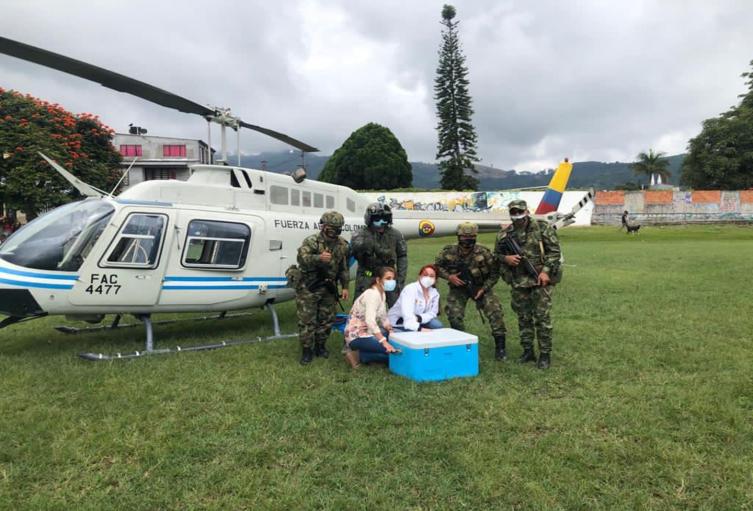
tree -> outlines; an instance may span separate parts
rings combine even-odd
[[[30,96],[0,88],[0,199],[7,207],[24,211],[30,220],[40,212],[78,198],[78,193],[36,153],[41,152],[56,160],[80,179],[98,188],[109,190],[118,181],[120,156],[112,145],[113,130],[102,124],[97,117],[90,114],[73,115],[58,105],[49,103]]]
[[[631,164],[631,168],[638,174],[643,174],[650,178],[651,184],[655,184],[667,183],[671,174],[667,167],[669,166],[669,160],[664,158],[665,152],[655,152],[650,148],[648,153],[642,152],[637,155],[637,161]]]
[[[412,171],[405,150],[391,131],[387,128],[375,123],[369,123],[353,132],[350,136],[326,163],[318,179],[321,181],[339,184],[355,189],[392,189],[412,186]]]
[[[441,24],[445,27],[442,32],[442,43],[439,53],[439,61],[434,87],[438,121],[437,129],[438,133],[437,159],[442,160],[439,164],[442,188],[459,190],[466,189],[478,189],[478,180],[468,173],[477,173],[473,163],[479,161],[476,151],[477,136],[471,121],[473,113],[469,91],[468,69],[465,65],[465,57],[461,50],[457,29],[459,22],[453,20],[456,14],[455,8],[450,5],[443,5]]]
[[[731,190],[753,188],[753,71],[742,73],[748,87],[747,93],[739,95],[742,99],[740,103],[718,117],[705,120],[700,134],[688,142],[688,154],[683,163],[681,174],[681,184],[698,189],[724,189]],[[749,63],[753,68],[753,60]]]

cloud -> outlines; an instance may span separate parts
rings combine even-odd
[[[12,0],[4,3],[4,31],[2,35],[105,67],[161,87],[203,104],[227,106],[247,121],[287,133],[331,154],[354,130],[371,121],[389,127],[400,139],[412,160],[433,161],[436,143],[433,84],[439,46],[441,2],[302,0],[291,2],[206,2],[86,1]],[[629,160],[649,147],[671,154],[684,151],[688,139],[699,132],[702,121],[727,109],[745,89],[740,73],[747,71],[753,45],[753,13],[746,0],[711,3],[696,1],[543,1],[465,0],[455,2],[460,22],[460,35],[469,70],[481,158],[496,167],[535,170],[554,166],[564,155],[576,160]],[[117,130],[124,131],[130,121],[148,128],[152,134],[206,138],[206,125],[200,118],[172,111],[38,66],[0,55],[0,85],[60,103],[72,111],[96,113]],[[256,133],[242,134],[243,152],[283,149],[285,145]]]

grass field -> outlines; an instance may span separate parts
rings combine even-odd
[[[481,372],[478,378],[418,385],[374,366],[351,371],[338,355],[301,368],[297,339],[123,362],[87,363],[74,357],[79,351],[132,351],[143,347],[141,330],[69,337],[51,330],[61,318],[44,319],[0,331],[0,509],[618,509],[753,509],[753,230],[749,227],[705,227],[644,228],[638,236],[627,236],[613,228],[568,229],[560,233],[567,264],[563,283],[555,290],[553,367],[548,371],[518,365],[517,327],[503,282],[496,289],[505,304],[511,361],[495,363],[488,329],[469,306],[467,328],[481,336]],[[269,333],[266,313],[260,312],[257,321],[243,319],[165,326],[156,328],[158,346],[243,338]],[[431,259],[447,240],[419,240],[410,243],[411,272]],[[279,307],[285,331],[295,328],[291,303]],[[333,333],[329,348],[336,353],[340,340]],[[490,247],[492,235],[481,238]]]

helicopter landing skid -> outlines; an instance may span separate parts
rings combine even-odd
[[[142,323],[132,323],[120,324],[121,316],[119,313],[110,325],[101,325],[81,328],[64,325],[54,326],[55,330],[65,334],[72,335],[84,334],[93,332],[113,330],[138,327]],[[195,318],[181,319],[163,320],[151,322],[154,325],[159,325],[183,322],[196,321],[219,320],[254,315],[254,313],[241,313],[229,314],[223,312],[217,315],[205,316]]]
[[[149,315],[140,315],[136,317],[144,324],[146,336],[145,350],[131,353],[117,353],[110,355],[99,353],[80,353],[79,357],[85,360],[92,361],[102,361],[126,359],[140,358],[152,355],[160,355],[184,352],[216,350],[221,348],[245,344],[250,344],[295,337],[299,334],[282,334],[280,330],[279,321],[276,311],[272,302],[265,305],[270,312],[273,323],[274,335],[245,340],[230,340],[217,343],[184,347],[178,346],[174,348],[154,349],[153,323]],[[246,315],[244,314],[236,314],[235,316]],[[202,319],[214,319],[212,318],[199,318]]]

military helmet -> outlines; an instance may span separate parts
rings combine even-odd
[[[465,222],[458,225],[457,230],[457,236],[477,236],[478,232],[478,225],[474,223],[469,222]]]
[[[527,204],[525,200],[524,200],[518,199],[520,200],[515,200],[511,201],[508,205],[508,210],[513,209],[517,209],[523,211],[527,210]]]
[[[389,206],[380,202],[373,202],[367,207],[364,215],[364,219],[366,226],[370,226],[372,222],[381,219],[379,218],[386,220],[388,226],[392,224],[392,212]]]
[[[324,225],[328,225],[333,227],[340,228],[344,225],[344,218],[342,214],[334,210],[323,213],[320,219],[320,224]]]

